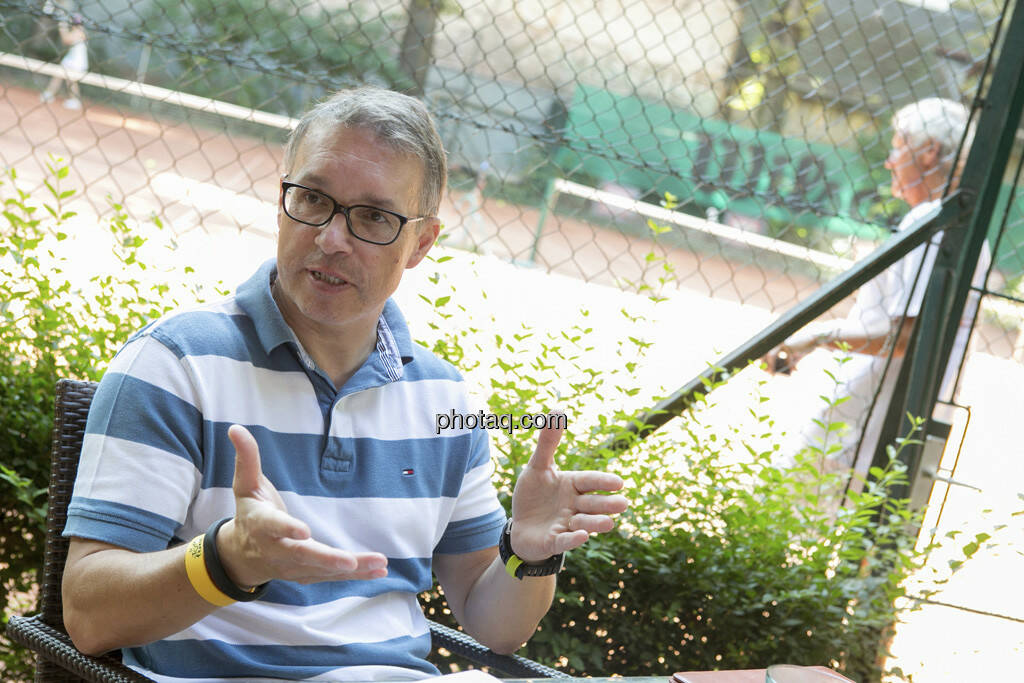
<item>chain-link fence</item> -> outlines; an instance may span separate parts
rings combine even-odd
[[[108,196],[142,218],[155,213],[177,233],[235,229],[271,235],[282,139],[308,103],[341,86],[370,82],[422,94],[437,117],[450,157],[450,187],[441,211],[447,243],[593,281],[635,288],[665,275],[651,251],[673,265],[672,278],[679,287],[775,311],[785,310],[873,248],[894,229],[907,207],[892,197],[886,168],[892,114],[901,106],[929,96],[970,103],[991,50],[1004,4],[994,1],[904,3],[899,0],[746,0],[739,2],[481,2],[442,0],[343,2],[283,0],[1,1],[0,38],[4,95],[0,160],[39,182],[49,154],[72,157],[74,173],[97,214],[110,212]],[[981,316],[982,342],[988,351],[1004,357],[1022,353],[1015,299],[1020,295],[1024,214],[1018,201],[1011,203]],[[677,199],[671,215],[661,209],[667,192]],[[835,307],[834,316],[850,311],[848,302]],[[651,230],[649,219],[674,229]]]

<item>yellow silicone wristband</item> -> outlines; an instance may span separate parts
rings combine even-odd
[[[185,567],[189,581],[198,594],[208,602],[219,607],[231,605],[236,601],[226,595],[217,588],[210,577],[205,565],[204,555],[204,535],[199,535],[190,542],[185,552]]]
[[[525,562],[515,554],[511,554],[505,566],[506,571],[512,578],[520,578],[516,576],[517,569]]]

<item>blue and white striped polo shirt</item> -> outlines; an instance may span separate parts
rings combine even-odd
[[[434,553],[463,553],[496,545],[504,517],[493,486],[485,431],[435,431],[435,414],[452,410],[471,413],[458,371],[413,342],[397,306],[389,300],[379,322],[377,348],[339,392],[313,363],[281,316],[269,292],[275,264],[270,261],[223,303],[162,318],[135,335],[116,356],[98,389],[91,409],[65,535],[99,540],[141,552],[161,550],[201,534],[214,520],[234,514],[232,487],[234,451],[226,432],[235,423],[248,427],[260,446],[263,471],[281,494],[291,514],[308,523],[316,540],[347,550],[383,552],[389,559],[387,578],[303,585],[274,580],[262,600],[224,607],[185,630],[159,642],[125,650],[125,662],[160,681],[231,678],[262,679],[357,680],[421,678],[439,672],[424,659],[430,648],[429,630],[415,596],[432,585],[431,558]]]

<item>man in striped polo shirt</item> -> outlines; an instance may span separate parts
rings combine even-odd
[[[126,663],[158,681],[223,680],[393,680],[422,678],[439,673],[426,659],[430,634],[416,599],[436,575],[457,618],[468,632],[497,652],[511,652],[528,639],[551,603],[560,554],[585,542],[591,532],[607,532],[627,503],[622,495],[597,495],[622,488],[622,479],[604,472],[560,472],[553,462],[561,431],[541,430],[535,453],[516,484],[508,524],[492,484],[486,433],[479,429],[435,432],[434,415],[451,410],[470,412],[461,377],[454,368],[413,343],[401,314],[390,299],[405,269],[418,265],[439,235],[437,212],[446,177],[445,155],[431,118],[419,100],[385,90],[366,88],[340,92],[305,115],[287,143],[279,200],[277,255],[224,302],[164,317],[137,333],[116,356],[95,393],[65,535],[72,537],[64,578],[65,622],[76,647],[91,654],[122,647]]]

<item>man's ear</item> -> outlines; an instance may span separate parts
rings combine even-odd
[[[282,221],[286,218],[286,217],[283,211],[283,196],[284,190],[283,186],[279,182],[278,189],[278,196],[276,206],[276,221],[279,232]],[[283,180],[288,177],[286,173],[280,178]]]
[[[939,165],[942,147],[940,143],[934,139],[930,139],[926,144],[919,149],[916,160],[918,167],[922,169],[928,169],[937,167]]]
[[[416,238],[416,242],[414,250],[407,261],[406,268],[412,268],[419,264],[436,241],[440,230],[440,221],[437,217],[423,220],[418,231],[415,232]]]

